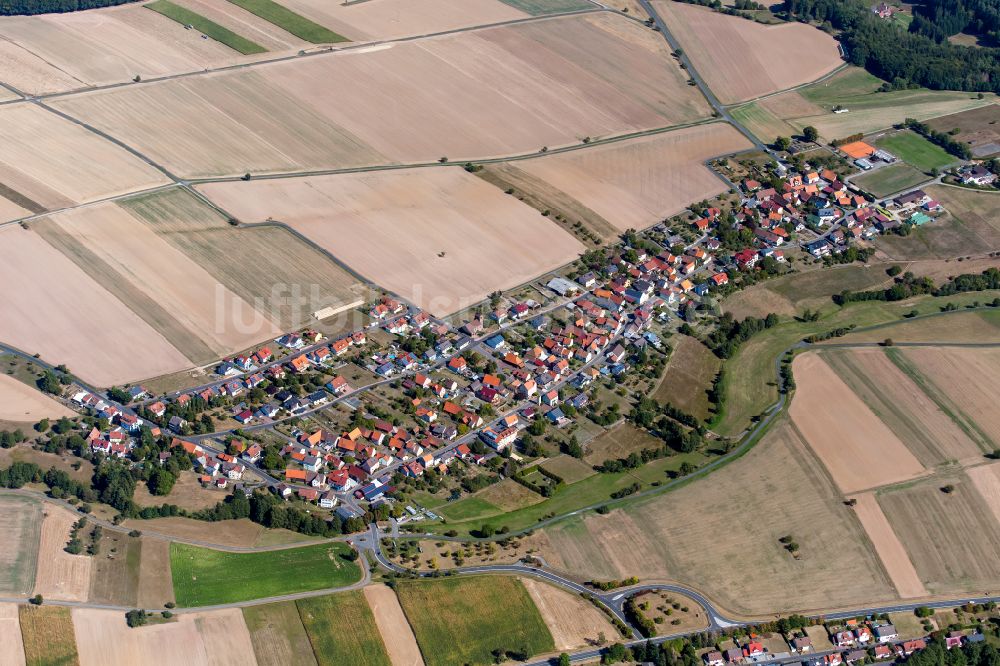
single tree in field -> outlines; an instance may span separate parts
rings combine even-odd
[[[775,139],[774,146],[776,150],[781,151],[787,151],[791,145],[791,140],[787,137],[782,137],[780,136]]]
[[[805,140],[811,142],[815,142],[818,138],[818,131],[815,127],[811,126],[807,126],[803,128],[803,136]]]

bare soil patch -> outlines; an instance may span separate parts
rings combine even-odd
[[[646,228],[685,209],[691,202],[710,198],[728,189],[727,185],[703,164],[705,160],[749,148],[751,144],[729,124],[711,123],[631,140],[513,163],[509,166],[522,171],[571,197],[609,222],[619,230]]]
[[[666,45],[655,33],[620,16],[605,14],[546,20],[328,54],[314,58],[71,96],[53,103],[121,139],[180,174],[193,177],[357,166],[390,162],[430,162],[444,155],[454,161],[532,152],[548,147],[579,143],[585,136],[598,137],[668,126],[706,117],[710,110],[695,88],[686,85],[679,66],[666,58]]]
[[[829,35],[804,24],[793,23],[774,26],[766,26],[742,18],[729,16],[695,5],[659,0],[654,5],[671,27],[688,56],[713,91],[723,103],[732,103],[757,97],[813,81],[832,71],[842,62],[836,41]]]
[[[708,393],[722,365],[721,360],[699,340],[690,336],[681,335],[674,338],[671,342],[673,349],[665,372],[653,395],[654,399],[670,404],[699,418],[706,419],[710,414],[710,403]]]
[[[411,627],[401,607],[394,591],[385,585],[375,584],[364,588],[363,593],[372,611],[380,635],[393,666],[423,666],[424,662]]]
[[[75,601],[87,601],[89,592],[93,559],[86,555],[74,555],[67,553],[64,549],[69,540],[70,531],[78,517],[64,508],[46,503],[43,507],[43,514],[37,571],[35,579],[34,593],[56,599]],[[79,536],[84,543],[89,543],[89,533],[93,526],[89,526],[81,531]]]
[[[66,407],[37,390],[7,375],[0,374],[0,420],[17,422],[34,423],[43,418],[57,419],[63,417],[71,417],[75,414]]]
[[[905,548],[927,590],[933,594],[970,593],[993,589],[1000,583],[1000,561],[994,555],[1000,545],[1000,526],[990,508],[971,482],[963,477],[942,479],[880,494],[878,500],[887,519]],[[939,488],[949,482],[954,488],[951,493],[945,493]]]
[[[493,291],[513,287],[573,259],[584,249],[582,245],[538,213],[462,170],[441,168],[202,185],[200,190],[240,219],[257,222],[272,217],[296,230],[365,277],[440,316],[469,307]]]
[[[138,579],[137,604],[144,608],[156,608],[175,601],[172,582],[170,559],[170,542],[166,540],[147,537],[142,537],[140,548],[140,563]]]
[[[0,663],[7,664],[11,666],[25,666],[25,656],[22,636],[20,627],[18,605],[14,604],[0,604]]]
[[[5,535],[0,547],[0,592],[17,596],[30,594],[34,586],[37,565],[42,519],[42,505],[38,500],[27,497],[11,495],[2,495],[0,501],[0,531]]]
[[[1000,447],[1000,411],[996,408],[1000,400],[1000,383],[996,382],[1000,374],[1000,351],[992,349],[918,348],[905,350],[902,354],[903,362],[909,361],[924,378],[929,393],[970,436],[981,441],[987,450]]]
[[[10,287],[0,292],[0,310],[6,314],[0,321],[0,340],[32,353],[38,353],[50,363],[64,363],[75,374],[98,385],[105,386],[177,371],[189,366],[190,362],[158,333],[107,291],[36,234],[15,227],[0,230],[0,281]]]
[[[872,543],[898,594],[903,598],[917,598],[927,596],[927,591],[920,579],[905,549],[883,513],[873,493],[864,493],[855,497],[857,501],[854,510]]]
[[[180,517],[169,517],[146,520],[130,519],[122,524],[128,528],[182,540],[195,540],[214,545],[248,547],[253,546],[264,530],[262,526],[247,519],[229,520],[215,523]]]
[[[824,469],[786,421],[775,425],[762,442],[748,454],[705,479],[622,510],[560,523],[544,530],[551,543],[539,546],[550,565],[576,575],[603,579],[638,576],[642,582],[679,581],[705,593],[724,610],[747,615],[827,608],[894,598],[894,592],[862,530]],[[790,534],[800,547],[797,558],[785,550],[779,538]],[[733,518],[767,514],[767,520]]]
[[[982,461],[982,452],[979,446],[949,418],[917,384],[894,364],[882,349],[859,349],[824,352],[822,358],[873,412],[884,423],[903,441],[924,466],[931,467],[950,461]],[[893,330],[886,335],[895,335]]]
[[[794,359],[793,368],[797,389],[789,413],[795,426],[827,468],[841,491],[848,493],[913,479],[925,474],[925,469],[899,439],[816,354],[803,354]]]
[[[570,650],[599,644],[598,639],[602,633],[607,637],[614,636],[617,632],[604,614],[591,604],[577,595],[532,578],[525,577],[521,580],[542,616],[555,642],[556,651]]]
[[[122,612],[78,608],[71,611],[81,666],[127,666],[144,661],[155,654],[157,663],[169,666],[237,666],[257,663],[241,609],[179,614],[174,621],[131,629],[128,627]]]

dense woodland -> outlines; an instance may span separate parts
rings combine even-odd
[[[126,4],[137,0],[0,0],[0,15],[33,15],[51,13],[63,13]]]
[[[924,26],[935,19],[923,17],[912,32],[904,32],[895,24],[881,19],[872,13],[867,0],[785,0],[784,8],[791,18],[815,22],[840,31],[839,38],[846,51],[848,61],[899,87],[915,84],[937,90],[961,90],[987,92],[1000,92],[1000,49],[957,46],[941,40],[944,31],[932,37],[927,34],[932,29]],[[984,4],[996,4],[996,0],[979,0]],[[949,30],[954,26],[946,21]]]
[[[1000,43],[998,36],[1000,32],[1000,2],[996,0],[927,0],[921,4],[914,5],[913,10],[914,19],[910,27],[910,31],[928,36],[939,42],[959,33],[971,34],[980,36],[990,43]]]

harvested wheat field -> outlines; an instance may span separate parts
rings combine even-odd
[[[25,660],[23,641],[20,627],[18,606],[14,604],[0,604],[0,663],[12,666],[24,666]]]
[[[967,468],[966,473],[975,489],[979,492],[995,519],[1000,525],[1000,463],[994,463]]]
[[[944,478],[878,494],[878,500],[885,515],[907,552],[927,590],[932,594],[981,593],[985,590],[994,590],[1000,582],[1000,560],[996,556],[1000,543],[1000,526],[991,508],[970,481],[962,476],[956,478]],[[946,484],[954,487],[949,494],[941,490]]]
[[[864,493],[854,498],[857,502],[854,508],[856,514],[873,545],[900,598],[917,598],[927,596],[927,591],[920,579],[905,549],[886,518],[873,493]]]
[[[357,280],[324,253],[280,226],[267,226],[252,228],[235,228],[223,216],[188,192],[179,188],[120,200],[118,204],[167,242],[212,275],[215,280],[278,324],[282,330],[292,330],[314,323],[312,313],[327,308],[339,308],[367,297],[366,291]]]
[[[584,248],[577,240],[532,209],[458,168],[438,168],[342,175],[210,184],[199,187],[210,199],[245,222],[257,222],[273,217],[305,236],[369,280],[440,316],[469,307],[495,290],[513,287],[574,259]]]
[[[823,468],[788,422],[780,422],[748,454],[704,479],[622,510],[563,522],[545,529],[551,544],[540,544],[541,553],[552,566],[582,576],[604,579],[638,576],[643,582],[676,581],[703,592],[728,613],[756,617],[769,613],[826,609],[894,599],[893,588],[862,530]],[[798,558],[786,551],[779,539],[789,534],[799,546]]]
[[[600,635],[611,636],[615,635],[615,630],[605,615],[590,603],[576,595],[554,586],[526,576],[521,581],[538,609],[554,640],[556,651],[571,650],[599,644],[598,640]]]
[[[854,349],[822,352],[821,357],[840,377],[864,404],[903,441],[920,462],[928,468],[950,461],[981,462],[983,451],[923,390],[892,361],[882,349]]]
[[[0,230],[0,282],[9,286],[0,293],[0,309],[5,315],[0,322],[0,340],[31,353],[39,353],[44,360],[54,364],[66,364],[73,373],[88,381],[104,386],[176,372],[190,366],[190,362],[159,333],[78,267],[35,233],[13,227]]]
[[[900,440],[816,353],[797,356],[792,367],[798,389],[788,411],[793,423],[825,466],[842,492],[849,493],[913,479],[925,474],[925,469]]]
[[[380,635],[393,666],[424,666],[424,662],[411,627],[401,607],[395,591],[385,585],[374,584],[365,587],[363,593],[372,611]]]
[[[209,508],[224,500],[228,496],[228,491],[204,486],[200,482],[198,474],[192,470],[181,472],[170,492],[165,496],[152,495],[144,483],[137,484],[133,499],[139,507],[159,506],[165,503],[172,504],[189,511],[197,511]]]
[[[0,497],[0,529],[4,536],[0,549],[0,593],[17,596],[30,594],[34,586],[37,565],[42,518],[42,504],[35,499],[21,496],[6,495]]]
[[[808,25],[796,23],[768,26],[734,16],[728,16],[699,6],[666,0],[656,0],[654,4],[679,40],[685,52],[720,101],[729,104],[765,95],[813,81],[834,70],[842,63],[837,43],[830,35]]]
[[[318,0],[282,0],[282,5],[357,42],[364,41],[394,39],[408,36],[432,33],[526,17],[526,14],[497,0],[463,0],[457,3],[452,0],[371,0],[349,3]]]
[[[0,420],[10,422],[34,423],[43,418],[55,419],[74,416],[73,412],[50,397],[12,377],[8,375],[0,374]]]
[[[666,46],[656,34],[622,17],[605,14],[547,20],[327,54],[317,57],[144,85],[73,95],[52,103],[120,139],[177,173],[192,177],[347,167],[394,162],[432,162],[443,156],[458,160],[534,152],[543,147],[576,144],[586,136],[597,137],[677,124],[708,116],[710,111],[695,88],[685,85],[680,69],[666,57]]]
[[[128,628],[123,612],[88,609],[73,609],[72,616],[81,666],[128,666],[146,661],[153,655],[157,664],[168,666],[242,666],[248,664],[257,665],[249,634],[240,608],[216,611],[179,614],[174,621],[136,628]]]
[[[891,357],[927,391],[929,396],[942,406],[969,436],[978,441],[984,450],[991,451],[1000,446],[1000,388],[1000,349],[914,348],[898,353],[893,352]]]
[[[172,582],[170,559],[170,542],[167,540],[148,537],[141,537],[140,560],[137,587],[137,604],[143,608],[159,607],[175,600]]]
[[[32,104],[16,104],[0,107],[0,142],[4,147],[0,168],[0,185],[35,203],[40,209],[55,209],[164,184],[168,182],[162,174],[112,143],[98,137],[85,129]]]
[[[50,665],[80,666],[74,632],[73,621],[68,607],[21,605],[18,610],[26,663],[30,666],[46,666]]]
[[[4,17],[0,24],[0,39],[18,47],[20,51],[7,47],[6,52],[14,70],[1,70],[4,82],[32,94],[62,91],[129,81],[138,75],[145,79],[164,75],[202,70],[206,68],[229,65],[246,60],[239,53],[212,39],[202,39],[199,30],[185,30],[183,25],[138,4],[73,13]]]
[[[72,555],[64,550],[70,538],[70,532],[78,517],[66,509],[47,503],[43,506],[43,516],[37,571],[35,579],[34,592],[48,598],[73,601],[87,601],[89,590],[93,559],[86,555]],[[81,530],[78,536],[83,543],[89,543],[89,536],[92,525]]]
[[[202,365],[215,359],[250,347],[260,341],[280,335],[281,329],[268,317],[254,309],[253,305],[223,285],[207,270],[169,243],[114,201],[55,214],[35,223],[35,230],[154,328],[195,365]]]
[[[708,199],[728,189],[727,185],[704,165],[705,160],[750,148],[751,143],[729,124],[713,123],[571,152],[508,163],[504,169],[522,172],[532,179],[559,190],[599,215],[619,230],[646,228],[682,210],[693,201]],[[528,191],[539,188],[528,186]]]

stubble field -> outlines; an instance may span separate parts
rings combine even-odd
[[[5,536],[0,551],[0,591],[8,596],[30,595],[34,585],[38,559],[42,519],[42,504],[33,498],[9,495],[0,497],[0,526]]]
[[[55,419],[73,416],[73,412],[61,404],[37,390],[8,375],[0,374],[0,420],[10,422],[34,423],[43,418]]]
[[[672,125],[708,116],[709,109],[695,89],[685,85],[679,67],[665,60],[665,47],[657,35],[621,17],[601,15],[554,19],[330,54],[302,60],[62,98],[53,103],[121,139],[175,171],[189,177],[347,167],[389,162],[431,162],[445,155],[454,161],[537,151],[542,147],[576,143],[586,136],[602,136]]]
[[[854,510],[866,533],[873,545],[900,598],[919,598],[927,596],[927,591],[919,577],[910,558],[878,503],[874,493],[863,493],[853,498],[857,500]]]
[[[810,26],[794,23],[775,26],[766,26],[738,17],[728,16],[695,5],[664,0],[653,3],[682,45],[686,54],[722,103],[733,103],[765,95],[813,81],[832,71],[842,63],[836,41],[829,35]]]
[[[496,289],[510,288],[574,259],[584,246],[530,208],[458,168],[427,169],[202,185],[200,191],[244,222],[259,222],[271,217],[297,231],[345,263],[362,276],[441,316],[470,306]]]
[[[25,655],[20,626],[18,605],[12,603],[0,604],[0,663],[7,664],[11,666],[25,666]]]
[[[130,81],[137,75],[146,78],[235,64],[242,58],[237,52],[213,40],[202,39],[200,34],[138,4],[80,12],[4,18],[0,23],[0,34],[6,43],[17,46],[3,48],[11,66],[0,75],[4,82],[28,93],[41,94]]]
[[[612,636],[617,632],[604,614],[590,603],[578,596],[556,587],[532,578],[525,578],[521,581],[545,622],[553,638],[556,651],[569,651],[598,644],[600,635]]]
[[[80,608],[72,610],[72,622],[81,666],[128,666],[146,661],[155,656],[155,663],[167,666],[240,666],[257,664],[246,625],[239,608],[201,613],[187,613],[179,615],[169,622],[136,628],[128,628],[122,612]]]
[[[155,234],[151,228],[130,215],[128,210],[112,202],[57,214],[34,224],[38,233],[158,331],[194,365],[201,365],[221,356],[250,347],[261,340],[275,337],[282,332],[272,321],[256,311],[250,303],[220,284],[209,272]]]
[[[70,537],[70,531],[77,518],[74,514],[61,507],[45,503],[41,531],[37,572],[35,578],[34,593],[47,598],[74,601],[87,601],[90,589],[93,559],[85,554],[73,555],[64,551]],[[80,532],[79,537],[84,543],[89,543],[89,534],[93,527],[89,526]]]
[[[36,212],[61,208],[164,184],[168,182],[162,174],[117,146],[98,137],[85,129],[32,104],[16,104],[0,107],[0,137],[4,150],[0,165],[0,193],[4,198],[22,202],[21,208]]]
[[[960,427],[985,450],[992,451],[1000,446],[1000,411],[996,408],[1000,400],[1000,384],[996,381],[1000,373],[1000,350],[988,349],[927,348],[913,348],[893,355],[893,360],[924,389],[932,399],[948,412]]]
[[[984,452],[935,402],[880,349],[858,349],[823,352],[821,357],[849,387],[864,404],[903,441],[923,465],[929,468],[951,461],[969,462],[981,460]]]
[[[686,208],[691,202],[710,198],[728,189],[725,183],[703,164],[708,159],[750,148],[751,144],[732,126],[720,122],[615,143],[490,167],[518,184],[517,189],[540,194],[554,189],[557,199],[566,196],[580,207],[593,212],[617,231],[646,228]]]
[[[363,594],[370,608],[387,654],[393,666],[424,666],[424,662],[412,630],[400,605],[394,590],[382,584],[374,584],[364,587]]]
[[[819,461],[815,460],[804,442],[787,422],[781,422],[746,456],[707,477],[679,489],[603,516],[591,515],[544,529],[552,544],[543,546],[542,554],[551,565],[576,575],[605,579],[636,575],[643,581],[679,581],[702,592],[730,613],[744,615],[836,607],[864,600],[892,599],[892,588],[855,519]],[[798,559],[786,551],[779,539],[788,534],[801,546]],[[854,572],[845,579],[843,571]]]
[[[925,469],[904,444],[837,375],[817,354],[805,354],[797,357],[793,363],[797,392],[788,412],[795,426],[827,468],[842,492],[849,493],[914,479],[924,474]]]

